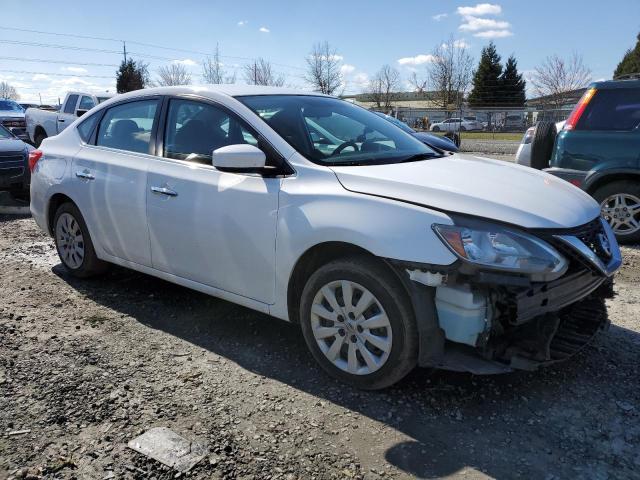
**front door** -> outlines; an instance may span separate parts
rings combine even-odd
[[[280,179],[256,175],[220,172],[211,165],[211,151],[226,145],[245,143],[257,145],[257,134],[243,121],[223,107],[189,99],[174,98],[169,101],[162,151],[149,167],[147,179],[147,212],[153,268],[265,303],[272,303],[274,295],[275,255],[275,237]]]
[[[78,204],[84,207],[82,213],[86,220],[97,248],[109,255],[145,266],[151,266],[149,239],[146,212],[146,179],[149,162],[154,160],[150,154],[152,129],[159,109],[159,99],[148,99],[119,104],[107,109],[98,126],[93,145],[84,145],[73,160],[72,171],[78,196]]]

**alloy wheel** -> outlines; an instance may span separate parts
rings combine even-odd
[[[607,220],[615,234],[621,236],[633,234],[640,230],[640,198],[630,194],[620,193],[607,197],[601,204],[601,212],[603,217]]]
[[[380,302],[368,289],[354,282],[346,280],[339,280],[328,283],[319,290],[314,298],[311,309],[311,328],[315,339],[320,349],[328,360],[336,367],[351,374],[360,375],[370,374],[380,369],[387,362],[392,346],[392,328],[388,317]]]
[[[74,269],[78,269],[82,264],[85,254],[85,247],[83,235],[78,222],[70,213],[64,213],[58,217],[55,234],[58,252],[61,259],[67,267]]]

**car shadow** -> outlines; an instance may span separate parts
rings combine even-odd
[[[562,428],[545,411],[569,399],[570,392],[580,392],[583,400],[570,399],[572,408],[579,408],[589,395],[601,395],[597,388],[587,385],[593,381],[586,367],[602,361],[601,347],[596,346],[567,363],[535,373],[522,372],[490,377],[479,377],[469,374],[417,369],[398,384],[382,392],[363,392],[338,383],[324,374],[309,354],[298,326],[253,311],[146,275],[119,268],[98,279],[80,280],[69,276],[60,264],[52,271],[74,288],[101,305],[134,318],[143,325],[165,332],[230,360],[249,371],[278,381],[304,392],[387,425],[406,437],[385,451],[385,459],[394,466],[412,475],[424,478],[442,477],[471,468],[495,478],[513,478],[520,468],[525,478],[545,478],[550,471],[561,478],[575,476],[574,466],[566,460],[567,451],[558,451],[556,441],[564,435]],[[632,336],[628,347],[640,354],[640,334],[614,326],[611,332],[614,337]],[[584,454],[585,445],[568,446]]]

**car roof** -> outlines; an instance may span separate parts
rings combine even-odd
[[[145,94],[167,95],[184,94],[193,94],[206,95],[207,93],[218,94],[223,94],[234,97],[237,96],[262,95],[303,95],[326,96],[320,93],[307,91],[300,89],[281,87],[249,85],[225,84],[221,85],[204,84],[200,85],[174,86],[148,88],[143,90]],[[130,94],[141,93],[140,91],[135,91]]]
[[[630,88],[640,88],[640,79],[630,79],[626,80],[617,80],[599,81],[593,83],[589,86],[598,89],[607,89]]]

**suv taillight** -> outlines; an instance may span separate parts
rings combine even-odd
[[[44,153],[40,150],[34,150],[30,152],[29,151],[28,163],[29,169],[32,173],[33,172],[37,163],[41,158],[43,154]]]
[[[589,88],[583,95],[578,103],[574,108],[572,112],[566,122],[563,128],[565,130],[572,130],[575,128],[587,106],[595,94],[597,90],[594,88]]]

